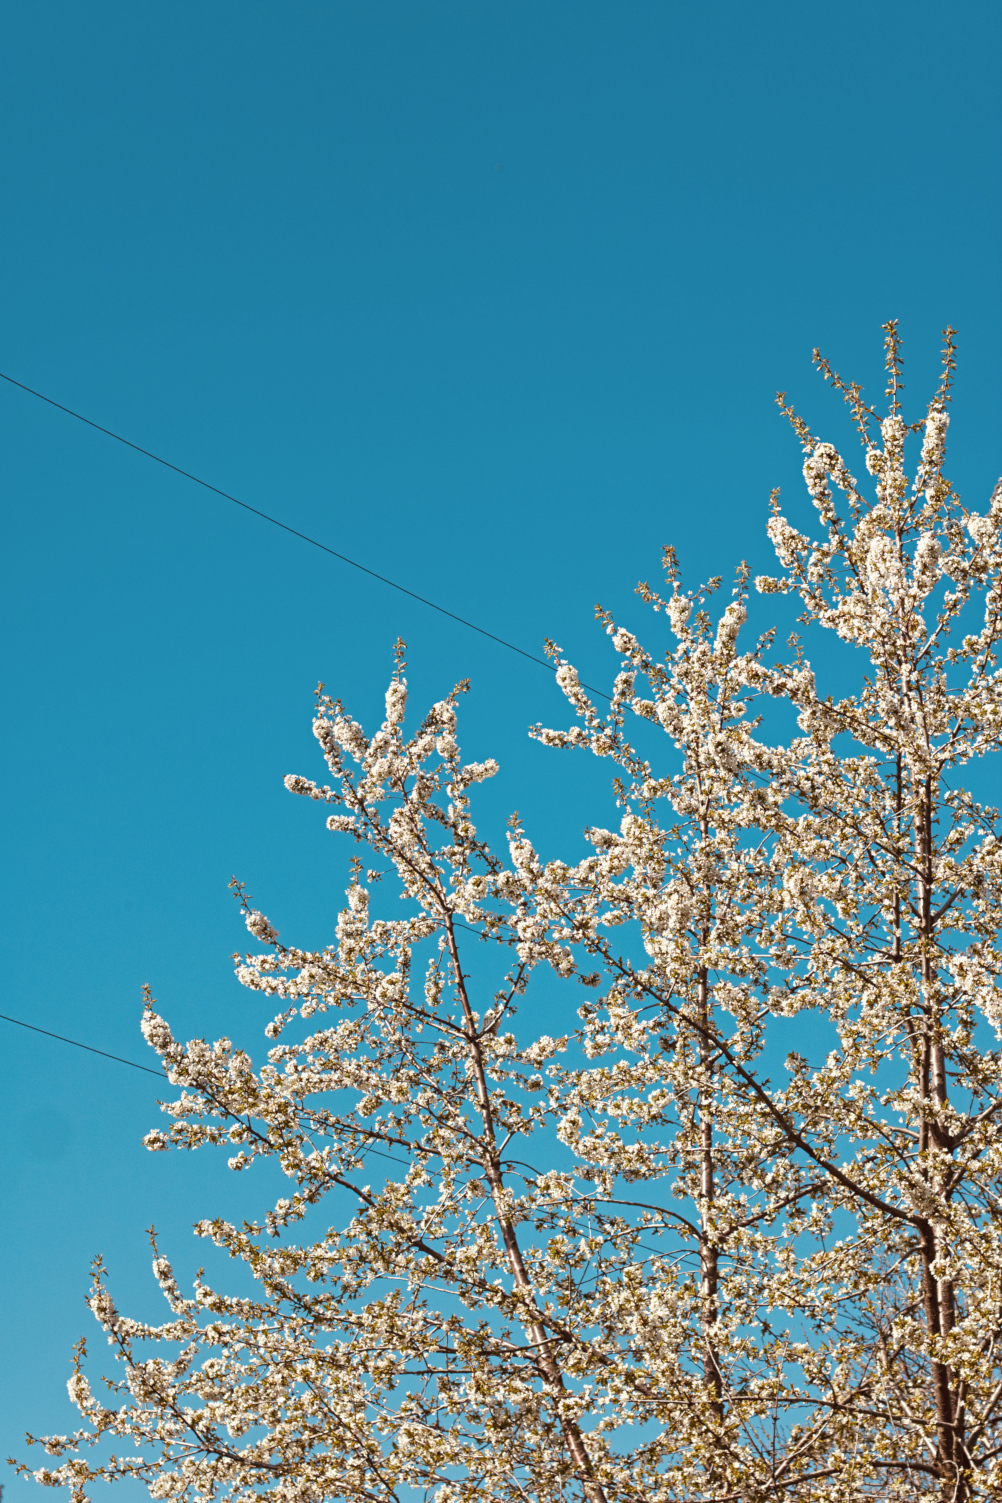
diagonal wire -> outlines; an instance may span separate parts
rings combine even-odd
[[[388,578],[269,514],[243,501],[102,425],[0,371],[0,377],[13,386],[33,396],[236,505],[394,589],[543,667],[551,672],[551,665],[544,660]],[[162,1079],[166,1078],[163,1072],[4,1014],[0,1014],[2,1020]],[[607,700],[611,696],[586,684],[582,684],[583,688]]]
[[[257,508],[68,407],[0,371],[0,378],[124,445],[251,513],[413,599],[552,672],[551,664],[518,646],[379,573],[269,514]],[[608,700],[610,696],[583,683],[583,688]]]
[[[94,1047],[1,1013],[0,1018],[29,1030],[66,1043],[155,1076],[162,1081],[167,1079],[164,1073]],[[368,1147],[363,1156],[373,1154],[394,1163],[407,1166],[407,1161]]]
[[[166,1079],[165,1073],[150,1068],[70,1038],[6,1015],[0,1014],[0,1019],[8,1021],[21,1027],[80,1048],[112,1060],[153,1075],[162,1080]]]

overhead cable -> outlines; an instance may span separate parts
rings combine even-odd
[[[66,1043],[120,1063],[156,1076],[161,1079],[166,1078],[163,1072],[159,1071],[78,1041],[6,1015],[0,1014],[0,1019],[7,1021],[29,1030]]]
[[[78,1041],[0,1013],[0,1020],[8,1021],[29,1030],[66,1043],[152,1075],[161,1080],[169,1079],[163,1071],[158,1071]],[[368,1147],[363,1156],[375,1155],[395,1163],[406,1165],[407,1161]]]
[[[276,517],[257,508],[123,436],[0,371],[0,378],[150,459],[343,562],[453,620],[552,672],[552,665],[507,640],[417,593],[297,529]],[[583,683],[584,688],[604,699],[611,698],[605,693]]]

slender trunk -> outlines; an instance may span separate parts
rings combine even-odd
[[[936,968],[934,959],[932,778],[927,775],[922,782],[915,815],[915,850],[918,879],[918,929],[924,1029],[920,1090],[924,1101],[939,1108],[948,1103],[948,1082],[936,993]],[[943,1479],[942,1499],[962,1503],[968,1492],[960,1474],[964,1455],[961,1414],[957,1400],[957,1375],[951,1367],[934,1359],[929,1363],[936,1410],[938,1459]],[[923,1220],[920,1230],[923,1302],[928,1333],[934,1340],[950,1333],[956,1321],[954,1288],[951,1280],[937,1278],[932,1269],[943,1246],[934,1223]],[[920,1152],[950,1149],[937,1120],[928,1118],[920,1126]],[[933,1196],[942,1197],[945,1189],[940,1171],[926,1169],[925,1175]]]
[[[900,751],[896,755],[895,784],[895,813],[896,837],[895,854],[894,929],[892,959],[895,964],[900,962],[902,955],[902,923],[901,862],[902,854],[903,777],[902,758]]]
[[[701,1080],[699,1095],[700,1179],[701,1214],[700,1259],[704,1338],[703,1378],[714,1419],[719,1423],[723,1419],[722,1384],[718,1355],[712,1333],[718,1317],[719,1255],[711,1222],[715,1189],[713,1125],[709,1105],[712,1094],[707,1077],[710,1069],[708,972],[704,964],[699,964],[697,1001],[700,1030],[699,1049]],[[707,935],[704,927],[701,944],[705,950]]]
[[[553,1354],[553,1341],[541,1320],[531,1318],[542,1314],[527,1271],[507,1204],[507,1194],[502,1172],[482,1051],[461,967],[451,916],[447,920],[447,936],[457,989],[460,999],[485,1147],[484,1170],[490,1186],[510,1272],[517,1288],[525,1293],[530,1317],[523,1323],[535,1350],[535,1364],[541,1380],[552,1397],[574,1470],[589,1503],[608,1503],[606,1493],[596,1478],[584,1437],[577,1423],[563,1414],[563,1402],[569,1395],[559,1366]]]
[[[950,1369],[940,1362],[932,1358],[930,1366],[936,1413],[937,1439],[937,1457],[944,1480],[943,1498],[959,1499],[960,1495],[955,1489],[955,1455],[954,1408]],[[943,1334],[938,1283],[932,1270],[937,1251],[935,1233],[930,1223],[923,1219],[919,1232],[923,1302],[928,1334],[936,1340]]]

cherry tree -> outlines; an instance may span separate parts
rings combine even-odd
[[[82,1428],[39,1442],[56,1464],[33,1475],[84,1500],[93,1479],[138,1478],[156,1499],[405,1500],[584,1500],[588,1502],[1002,1498],[1002,1069],[997,946],[1002,878],[998,812],[979,803],[963,772],[999,748],[1002,706],[996,651],[1002,631],[1002,488],[981,514],[966,512],[943,470],[955,352],[948,330],[942,380],[921,420],[902,416],[898,330],[885,326],[889,409],[882,418],[815,353],[820,372],[850,403],[874,486],[869,499],[837,451],[780,400],[801,442],[815,537],[774,510],[768,528],[780,572],[753,581],[757,593],[797,598],[804,638],[832,633],[860,663],[855,694],[825,694],[795,637],[777,662],[773,630],[741,649],[752,583],[744,565],[722,607],[719,578],[689,591],[668,548],[662,590],[638,589],[667,632],[656,653],[600,611],[620,668],[602,705],[553,643],[547,644],[571,723],[531,731],[547,747],[609,761],[619,828],[588,827],[584,859],[547,858],[515,816],[500,852],[474,826],[474,792],[498,767],[462,761],[456,731],[463,684],[406,731],[407,689],[400,651],[381,726],[371,736],[321,689],[313,726],[328,774],[285,779],[356,853],[334,944],[297,949],[235,884],[256,949],[239,960],[237,976],[267,1007],[261,1062],[228,1040],[179,1042],[148,995],[142,1029],[178,1094],[149,1150],[225,1148],[234,1172],[271,1160],[288,1185],[252,1222],[202,1221],[195,1232],[246,1265],[254,1295],[227,1294],[199,1275],[187,1295],[158,1246],[152,1264],[168,1309],[160,1325],[124,1316],[98,1262],[90,1302],[120,1367],[104,1398],[91,1387],[80,1342],[69,1387]],[[538,988],[563,1000],[559,1038],[532,1027]],[[379,906],[377,879],[393,874],[398,888]]]

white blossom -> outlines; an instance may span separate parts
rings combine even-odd
[[[274,943],[278,938],[278,933],[263,914],[257,910],[247,911],[245,917],[246,927],[257,938],[265,943]]]
[[[405,679],[394,679],[387,689],[385,698],[387,723],[395,725],[403,721],[407,702],[407,684]]]
[[[737,637],[740,629],[747,619],[747,612],[744,606],[738,603],[731,603],[725,610],[718,624],[715,643],[715,651],[719,654],[729,656],[733,654]]]
[[[966,526],[969,533],[976,546],[980,548],[987,548],[995,541],[998,531],[998,523],[989,516],[982,516],[975,514],[970,514],[966,520]]]
[[[690,598],[676,593],[668,603],[667,610],[672,630],[677,637],[682,638],[692,610],[692,602]]]

